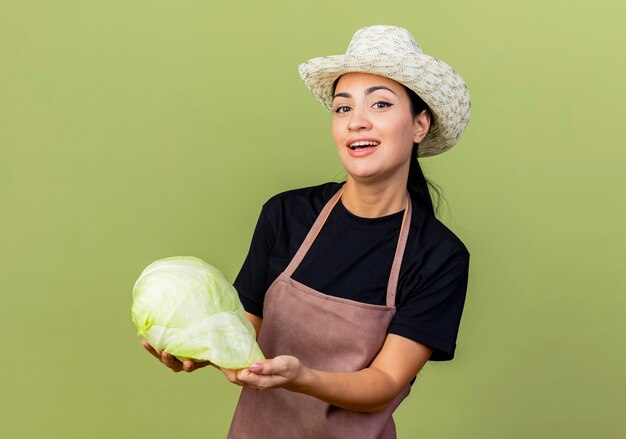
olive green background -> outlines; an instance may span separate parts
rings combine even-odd
[[[131,287],[143,268],[157,258],[189,254],[203,258],[234,279],[245,256],[262,202],[279,191],[344,178],[330,135],[330,118],[301,82],[295,67],[311,57],[343,53],[355,29],[370,24],[396,24],[410,29],[425,51],[448,62],[465,78],[472,96],[472,119],[459,145],[448,153],[422,161],[427,175],[442,187],[446,198],[441,219],[464,240],[472,255],[470,283],[454,362],[427,364],[396,416],[400,438],[617,438],[625,435],[626,381],[625,189],[623,140],[626,64],[624,53],[626,7],[624,1],[332,1],[232,2],[139,0],[79,1],[0,0],[0,393],[0,424],[5,438],[120,438],[225,437],[239,390],[213,369],[174,375],[141,349],[130,319]]]

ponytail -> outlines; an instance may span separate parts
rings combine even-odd
[[[441,197],[441,193],[439,188],[435,185],[427,180],[418,162],[418,150],[419,144],[414,143],[412,151],[408,178],[407,183],[407,189],[414,200],[429,213],[435,216],[436,209],[431,195],[430,188],[437,196],[437,202]],[[411,102],[411,112],[413,117],[415,117],[425,110],[431,115],[431,128],[434,121],[431,111],[426,103],[413,91],[405,87]]]
[[[426,211],[434,215],[435,212],[431,196],[429,190],[429,184],[424,175],[419,164],[417,157],[418,144],[414,144],[411,156],[411,160],[407,184],[407,190],[416,203],[426,209]]]

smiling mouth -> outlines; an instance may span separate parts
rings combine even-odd
[[[360,142],[355,142],[348,145],[348,146],[351,150],[364,149],[377,146],[379,145],[379,142],[371,141],[358,141]]]

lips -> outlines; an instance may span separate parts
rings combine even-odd
[[[347,151],[350,156],[356,158],[362,158],[374,153],[377,149],[381,142],[370,138],[359,138],[357,139],[351,139],[346,142]]]
[[[357,140],[359,141],[355,141],[348,143],[347,147],[354,151],[358,149],[364,149],[378,146],[380,143],[374,140]]]

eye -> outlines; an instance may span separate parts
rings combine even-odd
[[[383,101],[376,101],[372,106],[373,108],[378,109],[382,109],[393,106],[393,104],[389,102]]]
[[[345,105],[343,105],[336,107],[334,110],[334,112],[339,114],[348,112],[351,108],[349,106]]]

